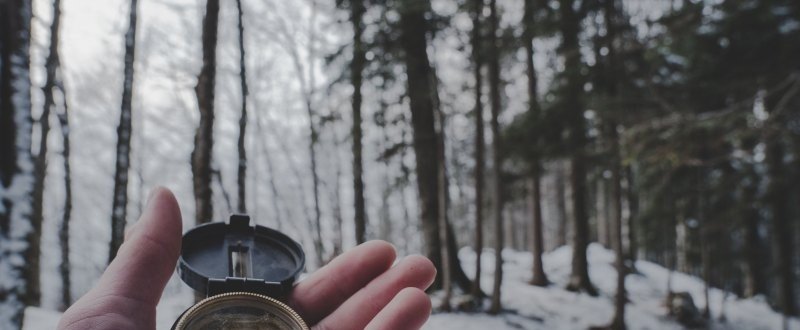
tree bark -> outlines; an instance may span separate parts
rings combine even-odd
[[[137,0],[130,0],[129,27],[125,37],[125,47],[124,70],[122,101],[119,124],[117,130],[117,137],[116,162],[114,180],[114,192],[112,205],[111,228],[111,237],[108,263],[114,259],[124,239],[124,234],[126,223],[128,192],[128,177],[130,165],[130,144],[132,132],[132,92],[134,81],[134,69],[137,15]]]
[[[61,255],[61,260],[59,265],[59,269],[61,276],[61,310],[66,310],[73,302],[71,291],[72,283],[70,255],[70,227],[72,207],[72,188],[70,158],[70,139],[69,135],[68,106],[63,86],[62,85],[61,91],[64,98],[62,111],[58,113],[62,136],[63,150],[62,154],[64,163],[63,165],[65,190],[64,205],[61,225],[59,229],[59,239]]]
[[[363,21],[363,15],[365,11],[363,0],[350,0],[351,18],[354,33],[353,40],[353,57],[350,68],[351,72],[351,80],[353,87],[352,105],[353,117],[352,135],[353,143],[352,147],[353,153],[353,176],[355,211],[355,231],[357,244],[361,244],[366,240],[365,236],[366,228],[366,218],[363,175],[362,142],[363,137],[362,128],[362,115],[361,111],[362,101],[362,95],[361,91],[363,70],[365,65],[365,47],[362,40],[362,36],[364,28]]]
[[[744,250],[745,260],[744,274],[745,276],[743,297],[752,297],[758,294],[765,293],[763,279],[761,256],[762,243],[758,233],[759,227],[759,210],[753,203],[747,206],[745,212],[743,212],[743,221],[745,228],[745,252]],[[757,188],[756,184],[752,183],[743,189],[743,201],[756,201]]]
[[[246,198],[246,177],[247,167],[246,144],[246,130],[248,119],[247,101],[249,93],[246,70],[246,55],[244,35],[243,10],[241,0],[236,0],[238,15],[238,31],[240,58],[239,57],[240,73],[240,83],[242,96],[241,103],[241,115],[239,123],[239,134],[237,143],[238,151],[237,182],[237,212],[242,213],[247,213]]]
[[[0,193],[0,258],[7,261],[11,258],[24,258],[29,252],[30,242],[23,242],[29,239],[30,231],[25,229],[31,220],[32,201],[30,197],[33,189],[33,167],[30,149],[31,145],[31,88],[29,64],[29,54],[31,19],[31,1],[27,0],[0,1],[0,156],[0,183],[2,187]],[[24,313],[24,295],[27,289],[24,264],[18,263],[0,269],[0,278],[16,280],[3,281],[0,287],[0,304],[8,308],[4,313],[9,319],[0,320],[0,328],[16,329],[21,327]]]
[[[541,202],[541,185],[539,176],[534,174],[529,180],[529,185],[531,193],[529,202],[532,215],[532,229],[531,233],[532,239],[532,249],[533,259],[532,278],[529,283],[536,286],[547,286],[549,281],[544,270],[542,257],[544,250],[544,241]]]
[[[434,102],[431,93],[433,89],[430,79],[431,69],[426,50],[427,46],[426,34],[428,30],[428,23],[425,15],[431,5],[428,0],[406,0],[401,3],[400,9],[401,43],[405,54],[404,58],[407,74],[407,89],[410,105],[413,133],[413,142],[415,153],[421,224],[423,228],[426,255],[438,269],[442,267],[441,250],[441,241],[439,235],[438,211],[439,209],[438,192],[440,188],[438,182],[439,159],[437,138],[434,123]],[[433,287],[441,287],[441,276],[437,274],[437,280]]]
[[[570,143],[572,151],[571,162],[572,171],[570,181],[573,195],[574,227],[572,271],[567,289],[571,291],[583,291],[593,296],[598,294],[590,280],[588,271],[587,250],[589,237],[588,218],[586,206],[586,160],[584,148],[586,144],[585,127],[583,113],[584,109],[581,99],[583,92],[583,80],[580,73],[581,62],[578,38],[581,19],[573,6],[574,0],[561,0],[559,8],[561,15],[561,22],[560,27],[562,35],[561,55],[565,57],[565,68],[564,75],[566,79],[564,88],[563,105],[567,115],[570,134]]]
[[[69,111],[66,90],[61,75],[59,48],[61,11],[61,0],[53,0],[53,20],[50,30],[50,49],[47,61],[47,81],[45,87],[45,94],[49,93],[50,105],[54,106],[54,93],[57,88],[62,96],[62,108],[56,113],[59,123],[63,147],[62,151],[64,176],[65,194],[62,218],[58,234],[60,247],[61,259],[59,266],[59,270],[61,277],[61,310],[64,310],[72,304],[71,287],[70,244],[69,230],[71,218],[72,202],[72,191],[70,162]]]
[[[532,277],[529,284],[539,286],[546,286],[549,282],[544,271],[542,257],[544,250],[544,241],[543,224],[541,202],[540,162],[537,155],[534,155],[533,159],[530,159],[530,164],[531,170],[529,174],[528,184],[530,193],[529,202],[530,211],[532,215],[531,234],[533,260]],[[526,56],[525,64],[528,83],[527,90],[530,115],[538,119],[540,115],[540,106],[538,100],[536,68],[533,61],[534,53],[533,43],[535,35],[534,30],[535,24],[534,20],[535,0],[525,0],[525,4],[523,22],[523,39]]]
[[[191,155],[191,165],[193,177],[193,192],[195,199],[195,217],[197,225],[212,221],[213,217],[212,190],[211,186],[212,176],[211,164],[213,145],[213,134],[216,64],[216,57],[217,35],[220,5],[218,0],[207,0],[205,16],[203,20],[202,43],[203,63],[195,89],[200,115],[199,124],[194,136],[194,149]]]
[[[497,36],[499,25],[499,19],[496,6],[496,0],[490,0],[490,5],[488,51],[489,85],[491,108],[492,115],[490,125],[492,133],[493,161],[493,182],[492,192],[494,203],[493,214],[495,225],[495,274],[491,304],[489,313],[499,313],[502,308],[501,303],[501,289],[503,273],[502,250],[504,246],[503,223],[502,167],[503,158],[502,153],[502,142],[499,124],[499,117],[501,109],[499,50]]]
[[[784,162],[785,153],[783,145],[778,132],[769,132],[766,141],[767,147],[766,160],[770,181],[768,189],[768,204],[772,212],[772,247],[774,259],[773,263],[777,280],[777,300],[783,314],[789,316],[796,316],[796,306],[794,300],[794,285],[792,267],[793,246],[792,242],[792,230],[789,222],[790,216],[790,202],[791,194],[786,193],[790,190],[787,185],[788,180]]]
[[[484,186],[485,149],[484,126],[482,95],[483,82],[481,71],[483,64],[483,57],[482,22],[481,18],[484,8],[484,4],[483,0],[474,0],[472,3],[473,9],[472,13],[473,18],[472,43],[473,71],[475,82],[475,123],[476,129],[475,142],[475,170],[474,174],[475,182],[475,249],[476,257],[474,281],[471,293],[476,304],[480,306],[479,302],[483,297],[482,291],[480,286],[481,280],[481,270],[483,243],[483,218]]]

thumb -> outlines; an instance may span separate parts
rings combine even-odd
[[[145,210],[134,229],[129,232],[116,257],[106,270],[95,287],[66,311],[59,324],[59,329],[155,329],[155,307],[167,282],[174,270],[180,251],[182,224],[180,209],[174,196],[167,188],[155,188]]]

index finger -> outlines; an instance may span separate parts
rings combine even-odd
[[[381,274],[390,268],[396,257],[396,252],[393,246],[384,241],[368,241],[341,255],[314,273],[308,279],[301,281],[293,290],[288,303],[311,325],[315,324],[332,312],[347,299]]]

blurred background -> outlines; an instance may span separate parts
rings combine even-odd
[[[800,3],[793,0],[238,0],[2,0],[0,10],[0,329],[51,328],[62,311],[91,288],[121,244],[125,228],[136,222],[150,190],[157,185],[172,189],[180,201],[185,231],[200,223],[225,220],[233,213],[249,213],[256,223],[280,230],[304,245],[309,272],[364,240],[383,239],[393,243],[401,255],[424,253],[440,270],[430,292],[435,308],[427,329],[542,329],[629,328],[798,329],[800,245]],[[174,276],[159,306],[158,328],[167,328],[193,300],[192,291]]]

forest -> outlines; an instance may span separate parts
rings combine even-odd
[[[793,0],[204,0],[71,0],[0,0],[0,329],[22,329],[30,311],[62,312],[91,288],[120,248],[127,228],[137,221],[150,190],[161,185],[173,190],[181,206],[184,230],[238,213],[250,214],[256,223],[279,230],[303,244],[308,273],[318,269],[343,252],[368,240],[389,240],[401,255],[422,254],[439,270],[429,293],[435,307],[429,328],[480,329],[494,323],[509,329],[588,328],[757,328],[737,321],[736,317],[768,315],[778,320],[758,328],[800,328],[800,2]],[[606,306],[598,316],[556,321],[558,312],[526,307],[538,294]],[[174,275],[159,306],[159,328],[191,304],[192,294]],[[641,307],[660,321],[644,326]],[[696,280],[699,292],[679,287]],[[663,270],[664,278],[652,276],[654,267]]]

